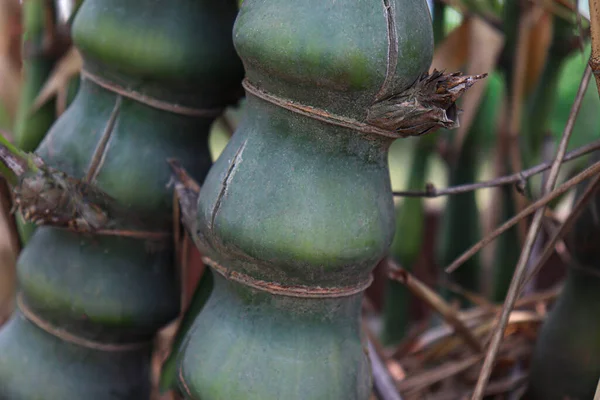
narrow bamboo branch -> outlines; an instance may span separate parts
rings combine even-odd
[[[405,285],[411,292],[424,301],[433,309],[439,313],[455,330],[462,338],[475,352],[480,353],[483,349],[481,343],[471,331],[458,317],[455,310],[450,306],[436,293],[418,280],[407,271],[396,265],[389,272],[389,277]],[[391,259],[388,265],[393,266],[395,263]]]
[[[425,190],[421,191],[407,190],[409,191],[397,191],[393,192],[394,196],[407,197],[421,197],[434,198],[438,197],[458,194],[482,189],[486,189],[511,184],[517,184],[519,190],[523,190],[527,180],[531,177],[546,171],[551,168],[552,162],[544,162],[525,170],[516,173],[485,181],[474,183],[453,186],[441,189],[436,189],[432,184],[428,184]],[[570,151],[565,156],[562,162],[567,162],[581,157],[600,149],[600,139]]]
[[[524,247],[513,277],[500,318],[494,329],[489,348],[487,353],[471,400],[480,400],[483,398],[485,387],[490,376],[501,342],[508,319],[518,297],[522,282],[526,272],[526,267],[533,245],[533,243],[539,231],[544,213],[545,205],[543,205],[535,212],[532,223],[527,235]],[[592,73],[591,68],[587,67],[583,77],[568,120],[564,130],[557,154],[550,171],[547,182],[544,186],[542,194],[551,193],[558,177],[559,170],[563,160],[569,140],[573,130],[573,127]]]

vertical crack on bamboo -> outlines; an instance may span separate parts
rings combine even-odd
[[[220,209],[222,202],[227,190],[228,185],[233,176],[240,157],[246,145],[246,140],[240,147],[235,154],[227,171],[222,183],[221,188],[218,195],[213,209],[211,214],[210,229],[211,234],[214,238],[215,233],[214,229],[217,215]]]
[[[98,144],[95,149],[86,174],[85,181],[89,183],[94,182],[105,160],[108,151],[108,145],[111,138],[116,120],[119,113],[122,100],[122,96],[117,95],[114,108],[111,113],[105,129]]]
[[[394,7],[394,2],[390,2],[390,0],[382,0],[383,2],[384,13],[386,18],[387,28],[388,51],[387,52],[387,69],[385,78],[379,91],[376,96],[376,100],[379,100],[385,97],[393,80],[397,66],[398,58],[398,40],[396,30],[395,12]]]

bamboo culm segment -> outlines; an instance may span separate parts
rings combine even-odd
[[[539,333],[532,360],[529,388],[529,396],[532,400],[593,399],[600,374],[600,271],[598,267],[600,259],[600,249],[598,245],[600,234],[600,225],[597,212],[600,202],[600,196],[597,192],[577,220],[566,238],[566,243],[573,259],[562,292]],[[579,197],[589,182],[584,182],[577,188]],[[600,160],[600,154],[592,154],[590,164]]]
[[[333,2],[318,0],[290,1],[245,0],[234,27],[234,43],[246,69],[247,109],[241,125],[207,176],[198,200],[195,242],[212,265],[215,281],[212,295],[193,323],[179,358],[179,387],[188,399],[202,400],[227,399],[368,399],[371,392],[371,379],[365,339],[361,331],[360,312],[362,292],[370,282],[371,270],[386,253],[394,235],[394,212],[387,159],[388,147],[398,134],[378,135],[364,125],[372,105],[404,92],[426,72],[431,60],[433,44],[431,21],[425,0],[366,1],[344,0]]]
[[[230,33],[237,10],[236,1],[154,1],[86,0],[74,20],[73,38],[84,59],[84,72],[79,91],[73,103],[55,124],[36,152],[47,164],[77,178],[88,179],[132,212],[150,216],[146,223],[154,231],[169,232],[172,226],[172,189],[168,187],[171,173],[166,159],[177,158],[198,181],[202,182],[211,164],[208,142],[208,132],[216,114],[239,97],[243,69],[233,47]],[[179,292],[170,239],[162,242],[126,237],[75,233],[64,229],[42,227],[38,228],[17,262],[20,291],[19,311],[0,332],[0,398],[25,400],[106,399],[148,399],[150,387],[149,365],[152,339],[157,330],[175,318],[179,311]],[[182,107],[203,111],[195,115],[181,113]],[[157,108],[156,103],[176,105],[171,109]],[[110,82],[108,86],[96,82]]]

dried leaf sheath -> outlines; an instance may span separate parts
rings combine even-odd
[[[16,181],[13,190],[15,211],[21,212],[25,220],[40,225],[46,225],[71,229],[77,231],[90,233],[105,230],[128,229],[144,229],[144,225],[149,226],[149,217],[142,218],[119,204],[116,200],[96,186],[85,181],[73,178],[60,171],[45,165],[42,159],[32,154],[18,153],[0,143],[0,160],[13,174]]]
[[[423,74],[414,85],[401,93],[376,103],[368,109],[367,122],[372,125],[399,133],[403,136],[416,136],[425,134],[439,128],[453,129],[459,126],[456,100],[478,80],[485,78],[488,74],[463,76],[459,73],[445,74],[435,69],[431,74]]]

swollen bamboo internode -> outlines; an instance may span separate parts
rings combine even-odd
[[[600,259],[600,222],[598,214],[600,203],[600,195],[597,191],[572,227],[566,241],[572,258],[567,277],[562,292],[539,333],[533,357],[530,376],[529,395],[532,400],[593,399],[596,392],[600,371],[600,271],[598,267]],[[582,197],[585,189],[592,184],[591,180],[578,185],[578,197]],[[591,163],[600,161],[600,154],[594,154],[591,158]]]
[[[80,90],[72,105],[55,124],[37,152],[48,165],[80,180],[76,185],[61,185],[61,174],[42,185],[41,189],[73,188],[73,195],[45,196],[50,192],[40,193],[40,200],[58,199],[57,211],[66,202],[73,211],[73,218],[61,228],[46,226],[38,229],[20,257],[18,264],[20,291],[18,312],[0,332],[0,398],[21,400],[112,399],[149,399],[151,341],[157,330],[176,317],[179,311],[179,291],[170,234],[172,226],[172,194],[168,158],[177,158],[192,176],[202,182],[211,164],[208,142],[208,131],[215,117],[227,106],[239,98],[243,70],[232,44],[231,29],[237,10],[237,1],[182,0],[175,3],[169,0],[86,0],[78,13],[73,26],[73,39],[84,59]],[[124,209],[125,219],[114,219],[93,204],[87,184],[91,184],[116,201]],[[124,223],[132,215],[143,216],[140,224]],[[43,220],[45,209],[38,208],[34,214]],[[49,206],[47,213],[56,216],[56,210]]]
[[[363,290],[371,283],[371,270],[387,252],[394,233],[394,212],[386,153],[392,141],[399,137],[426,133],[440,126],[455,127],[454,100],[477,78],[438,74],[426,75],[432,56],[433,43],[431,21],[425,0],[339,0],[334,2],[318,0],[284,1],[245,0],[234,28],[234,43],[246,69],[247,108],[243,122],[209,173],[198,198],[194,237],[214,275],[214,290],[186,337],[179,363],[179,386],[189,399],[367,399],[371,392],[371,380],[365,340],[360,327],[360,308]]]

